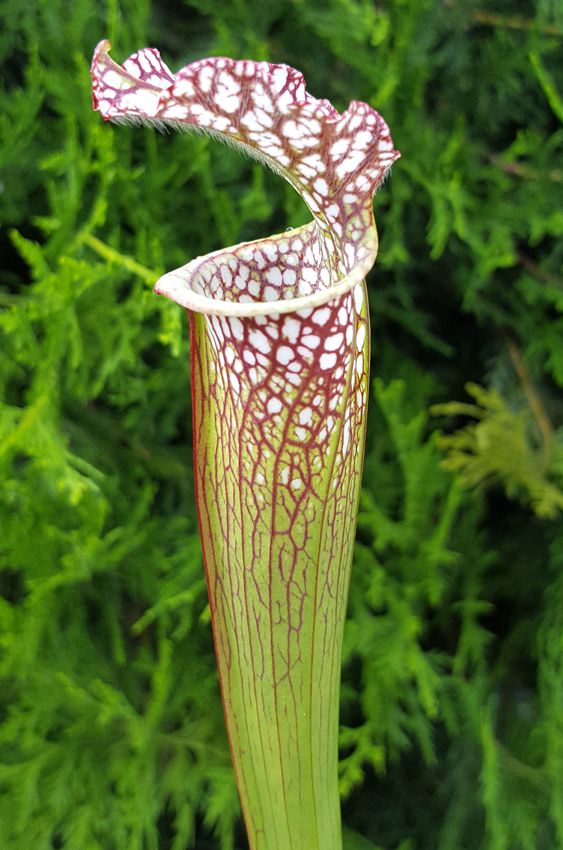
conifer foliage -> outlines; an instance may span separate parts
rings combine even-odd
[[[222,718],[192,487],[187,325],[177,307],[150,292],[159,274],[197,255],[305,222],[308,214],[293,191],[255,164],[198,137],[103,126],[91,109],[89,63],[95,43],[108,36],[119,59],[153,42],[173,68],[210,54],[283,62],[303,70],[310,91],[344,109],[352,99],[374,104],[387,118],[402,157],[378,198],[380,260],[368,280],[372,308],[373,382],[366,462],[343,658],[340,771],[347,850],[550,850],[563,847],[563,149],[563,18],[558,3],[485,2],[313,0],[124,2],[5,1],[1,14],[0,161],[1,281],[0,434],[0,847],[15,850],[242,850],[245,841]]]

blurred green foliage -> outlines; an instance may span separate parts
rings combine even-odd
[[[218,693],[192,486],[187,327],[180,308],[150,293],[157,275],[207,251],[303,223],[307,211],[288,187],[236,153],[199,137],[161,135],[150,129],[106,126],[92,111],[88,67],[95,42],[108,36],[118,60],[147,44],[157,45],[172,68],[212,53],[286,62],[304,71],[310,90],[344,108],[351,99],[365,100],[383,112],[403,157],[375,201],[382,239],[379,262],[370,277],[375,380],[344,657],[341,774],[347,847],[389,850],[552,850],[563,847],[563,258],[563,11],[559,2],[396,0],[376,4],[368,0],[190,0],[173,2],[4,0],[0,33],[0,249],[2,254],[0,384],[0,847],[4,850],[229,850],[245,847]]]

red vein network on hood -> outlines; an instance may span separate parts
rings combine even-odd
[[[292,67],[259,62],[214,57],[197,61],[172,74],[153,47],[137,52],[120,66],[108,56],[109,44],[106,40],[97,46],[92,65],[94,105],[106,120],[144,122],[199,130],[225,139],[259,159],[286,178],[301,195],[313,214],[313,222],[286,234],[235,246],[195,260],[164,276],[157,284],[157,291],[198,312],[240,316],[293,311],[302,306],[317,306],[348,290],[364,278],[375,260],[377,240],[372,211],[372,195],[399,154],[394,149],[388,128],[381,116],[366,103],[354,102],[340,115],[327,100],[317,100],[306,92],[304,77]]]

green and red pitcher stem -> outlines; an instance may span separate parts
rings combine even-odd
[[[338,716],[341,647],[363,458],[367,387],[368,339],[365,300],[361,284],[355,291],[305,316],[278,317],[257,326],[255,319],[236,320],[191,315],[195,462],[198,506],[223,703],[239,791],[252,850],[338,850],[341,846],[337,764]],[[247,360],[257,330],[273,341],[260,382],[249,379]],[[327,342],[348,330],[349,343],[338,378],[320,365]],[[300,371],[290,373],[277,355],[282,345],[293,350]],[[313,350],[302,344],[313,330],[323,343]],[[293,332],[290,346],[283,327],[290,322]],[[285,386],[288,375],[298,375],[299,381]],[[230,377],[235,366],[238,382],[234,390]]]

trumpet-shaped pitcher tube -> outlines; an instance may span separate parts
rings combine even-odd
[[[109,43],[101,42],[93,59],[94,105],[107,120],[138,121],[198,129],[233,143],[280,173],[302,196],[314,217],[310,224],[272,237],[231,247],[192,261],[159,280],[155,289],[190,311],[194,449],[197,502],[223,703],[238,786],[251,850],[340,850],[341,838],[337,774],[338,702],[341,646],[363,461],[369,365],[369,320],[364,277],[376,258],[377,240],[372,211],[372,194],[397,156],[384,120],[368,105],[354,101],[343,114],[307,93],[302,75],[287,66],[217,58],[197,61],[173,75],[153,48],[142,50],[120,66],[108,57]]]

